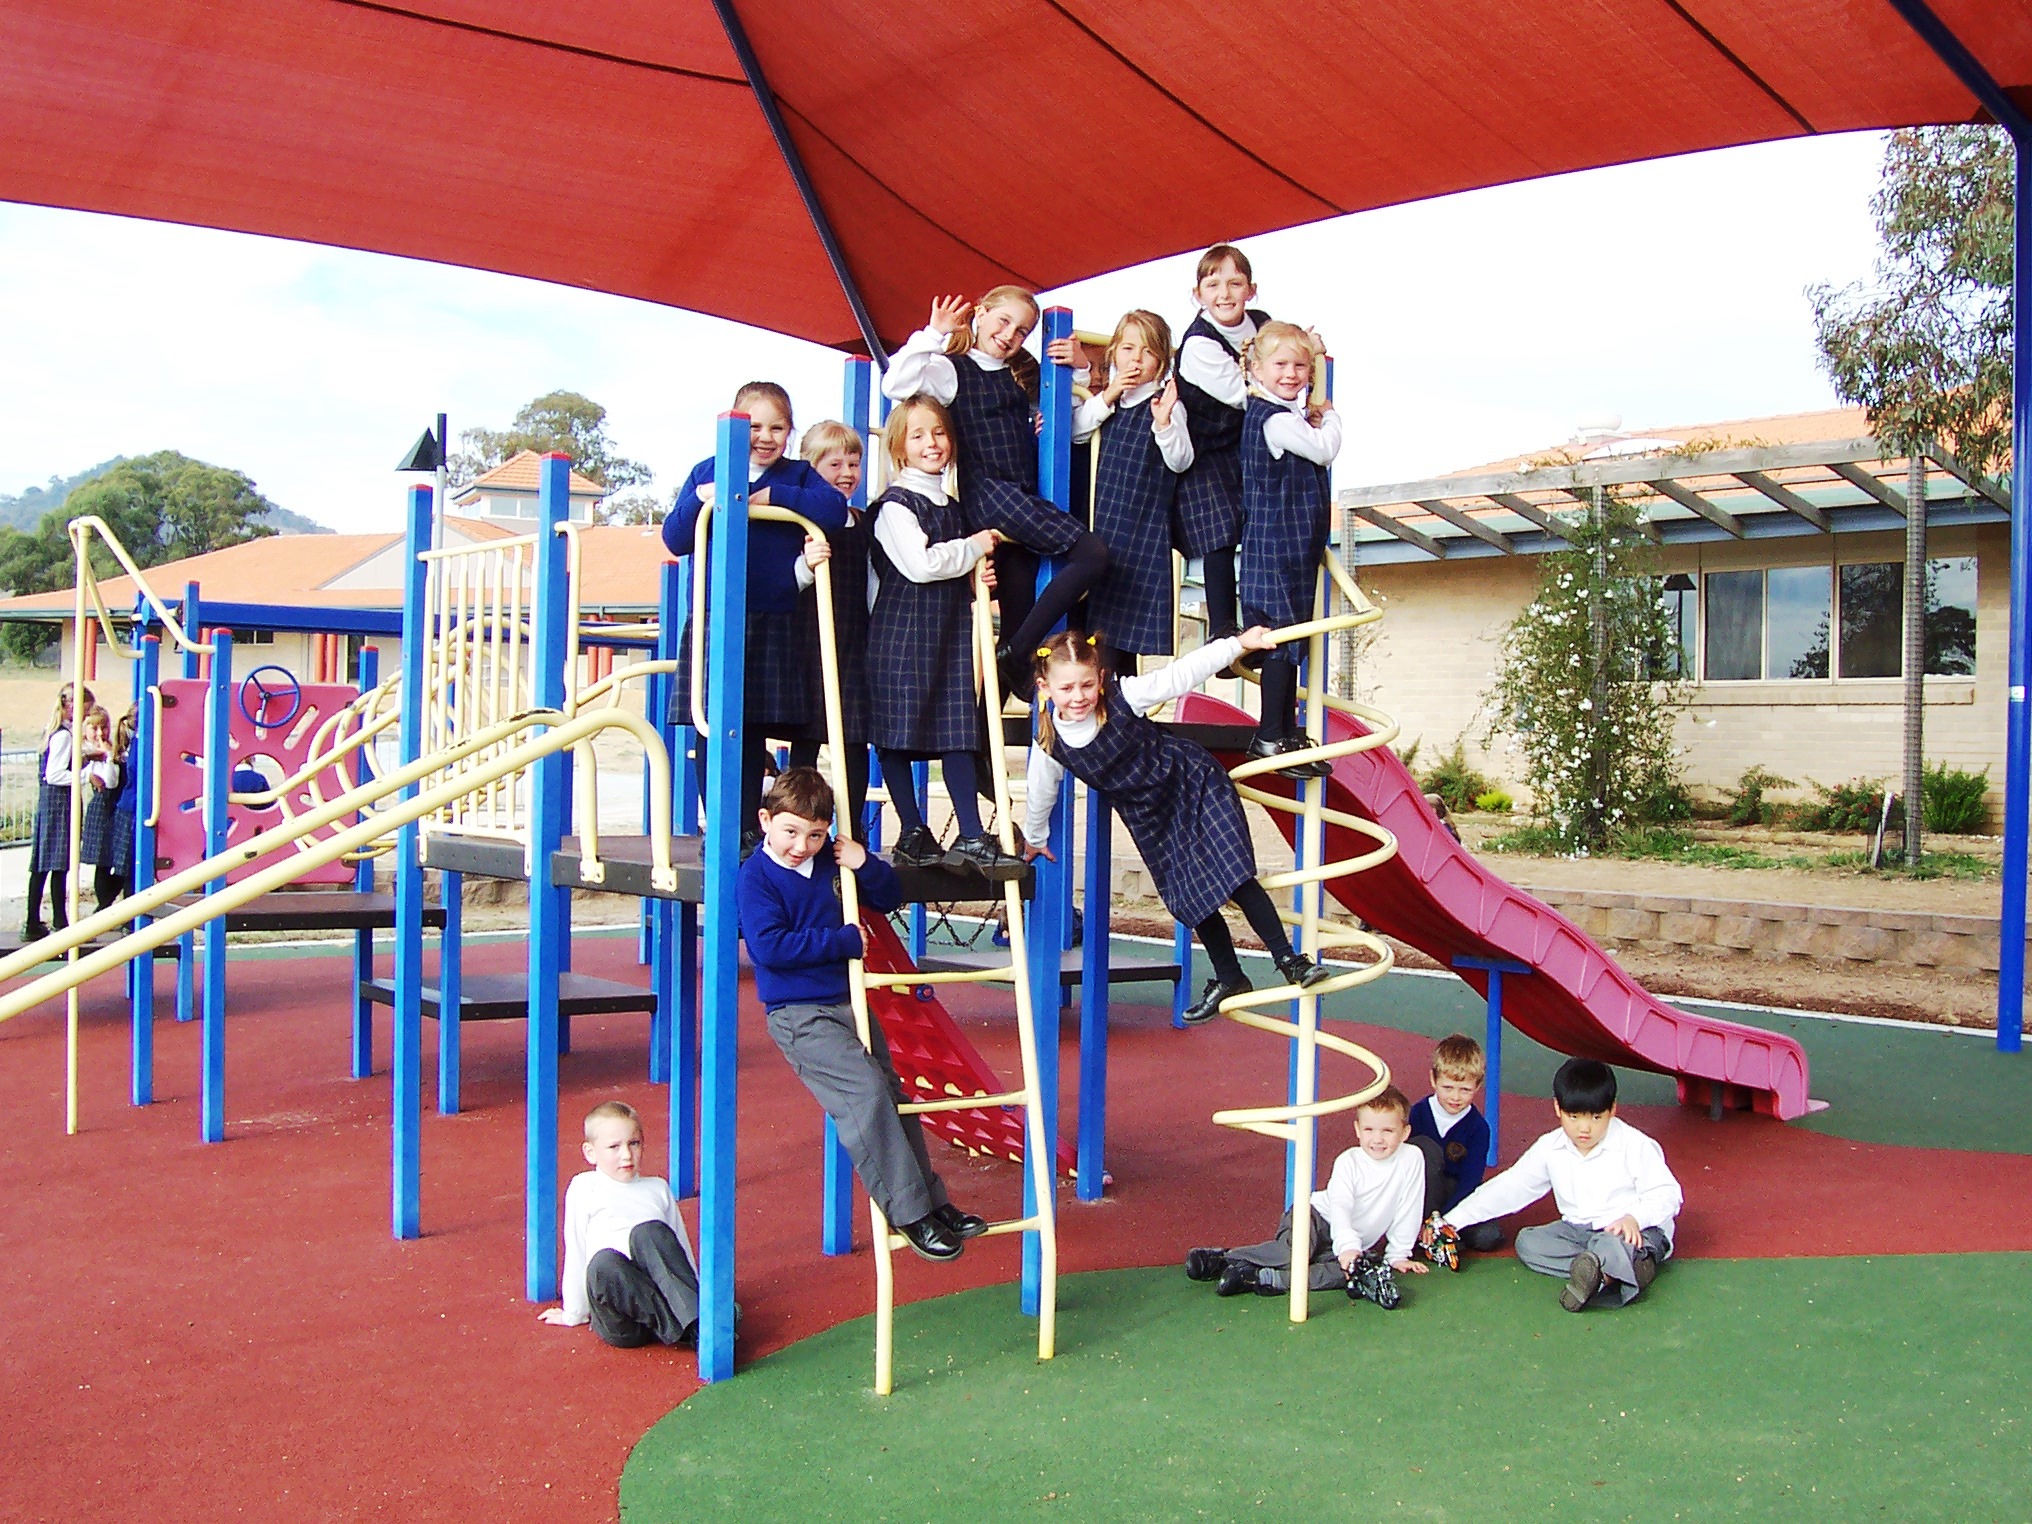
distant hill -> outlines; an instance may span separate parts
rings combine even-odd
[[[69,478],[53,477],[46,486],[29,488],[19,494],[0,494],[0,526],[32,531],[48,511],[61,506],[72,491],[104,474],[123,462],[127,457],[115,456]],[[275,507],[264,516],[264,522],[282,534],[330,534],[333,530],[291,510]]]

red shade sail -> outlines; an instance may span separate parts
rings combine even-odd
[[[1291,0],[1274,8],[1208,0],[921,0],[905,8],[834,0],[733,0],[757,60],[879,335],[893,342],[920,322],[928,294],[1014,281],[1039,289],[1172,252],[1356,210],[1587,167],[1796,135],[1974,119],[1978,105],[1885,0]],[[10,0],[0,11],[0,198],[261,233],[503,271],[695,309],[836,345],[858,347],[857,322],[710,0]],[[1936,0],[1935,9],[2007,91],[2032,100],[2032,0]]]

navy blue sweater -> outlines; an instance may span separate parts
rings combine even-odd
[[[1443,1137],[1438,1133],[1431,1097],[1414,1103],[1410,1115],[1411,1136],[1432,1138],[1441,1145],[1443,1160],[1442,1169],[1448,1185],[1440,1210],[1449,1211],[1481,1184],[1489,1156],[1490,1132],[1486,1119],[1477,1106],[1471,1106]]]
[[[793,524],[764,521],[751,523],[749,534],[748,613],[787,613],[798,607],[800,592],[795,579],[795,565],[803,552],[804,532]],[[750,493],[768,489],[771,505],[795,511],[830,535],[848,522],[848,501],[806,462],[780,458],[750,483]],[[688,556],[694,548],[696,524],[702,507],[698,487],[714,479],[715,461],[709,457],[691,470],[662,526],[663,543],[674,557]]]
[[[768,1010],[789,1004],[840,1004],[849,1000],[848,961],[863,954],[859,928],[845,926],[837,889],[838,868],[829,851],[816,861],[810,878],[780,866],[759,848],[742,864],[736,886],[739,930],[748,947],[758,994]],[[872,853],[856,876],[862,906],[884,914],[901,904],[901,885],[892,867]]]

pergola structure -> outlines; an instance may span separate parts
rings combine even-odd
[[[1906,460],[1865,437],[1690,453],[1647,452],[1353,489],[1338,494],[1344,516],[1343,549],[1365,565],[1542,553],[1564,548],[1574,512],[1590,503],[1596,490],[1609,490],[1638,505],[1643,531],[1660,545],[1903,529],[1909,517]],[[1925,512],[1929,526],[2010,522],[2010,499],[2004,487],[1937,450],[1925,460]]]

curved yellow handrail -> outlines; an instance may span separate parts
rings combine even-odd
[[[1323,885],[1370,869],[1397,855],[1397,839],[1379,823],[1326,807],[1324,780],[1306,780],[1292,797],[1251,786],[1247,780],[1300,763],[1334,760],[1388,745],[1399,734],[1396,722],[1376,709],[1324,693],[1325,636],[1371,623],[1383,616],[1329,554],[1315,596],[1316,617],[1272,632],[1279,645],[1306,640],[1314,681],[1304,689],[1309,746],[1303,751],[1247,761],[1229,770],[1241,796],[1253,803],[1299,817],[1298,856],[1307,865],[1260,877],[1265,890],[1302,889],[1302,910],[1279,912],[1281,919],[1299,930],[1299,949],[1317,958],[1327,948],[1366,953],[1367,961],[1303,990],[1288,984],[1229,997],[1221,1003],[1220,1014],[1237,1023],[1296,1043],[1295,1094],[1287,1104],[1226,1108],[1212,1114],[1214,1123],[1286,1142],[1294,1149],[1293,1172],[1302,1196],[1309,1195],[1315,1173],[1316,1119],[1352,1110],[1381,1092],[1391,1082],[1387,1063],[1365,1046],[1319,1029],[1320,999],[1380,979],[1395,963],[1390,945],[1358,926],[1324,917]],[[1290,1317],[1294,1323],[1306,1320],[1312,1214],[1294,1210],[1291,1225]],[[1317,1096],[1317,1050],[1323,1049],[1368,1067],[1372,1079],[1357,1088],[1322,1099]],[[1325,860],[1325,828],[1330,825],[1374,841],[1372,849],[1333,861]],[[1329,706],[1363,719],[1369,733],[1333,743],[1324,739],[1324,712]],[[1293,1020],[1267,1015],[1259,1008],[1291,1002],[1298,1007]],[[1324,611],[1329,585],[1348,602],[1346,613]]]

